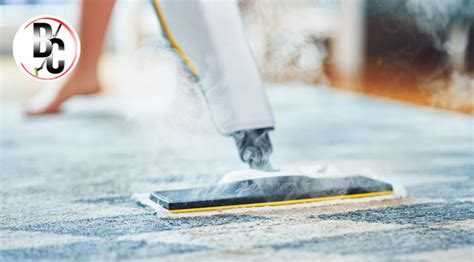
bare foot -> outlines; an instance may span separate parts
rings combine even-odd
[[[90,95],[98,93],[102,90],[96,77],[76,77],[80,74],[76,74],[66,81],[67,82],[46,88],[32,98],[27,104],[24,109],[24,114],[32,116],[59,113],[61,105],[68,99],[71,97],[79,95]]]

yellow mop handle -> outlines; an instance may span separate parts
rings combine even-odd
[[[158,0],[152,0],[153,6],[156,13],[160,22],[162,29],[171,46],[177,53],[191,72],[195,77],[198,77],[198,73],[196,68],[188,57],[178,44],[171,33],[171,31],[169,28],[167,23],[164,18],[163,12],[158,2]]]

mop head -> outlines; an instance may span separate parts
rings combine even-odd
[[[403,187],[362,175],[320,175],[327,172],[306,172],[301,170],[288,170],[277,172],[249,171],[232,172],[223,177],[218,185],[175,190],[157,191],[148,194],[134,195],[133,198],[144,205],[174,213],[213,211],[242,208],[289,205],[298,204],[335,204],[341,202],[362,200],[363,201],[390,199],[404,197],[406,193]]]

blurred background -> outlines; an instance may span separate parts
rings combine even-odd
[[[248,39],[261,73],[265,81],[273,83],[296,81],[331,87],[419,105],[441,108],[469,114],[474,113],[474,0],[399,0],[395,1],[365,0],[240,0],[240,5]],[[124,72],[130,77],[151,67],[155,68],[141,84],[157,89],[153,74],[160,74],[160,66],[173,61],[166,58],[163,39],[150,0],[118,0],[109,30],[108,41],[101,64],[100,77],[108,95],[119,94],[120,90],[132,88],[129,81],[122,81]],[[13,37],[19,26],[30,17],[42,14],[53,14],[64,18],[78,26],[80,0],[0,0],[0,83],[1,101],[25,101],[44,87],[43,83],[36,82],[26,77],[17,69],[11,53]]]

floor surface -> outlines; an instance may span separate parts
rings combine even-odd
[[[142,117],[125,113],[123,107],[115,98],[77,98],[70,102],[62,115],[30,119],[22,117],[17,103],[2,103],[1,108],[0,261],[55,260],[106,260],[129,259],[186,261],[191,260],[337,260],[472,261],[474,254],[474,122],[471,116],[389,102],[324,88],[315,88],[294,85],[268,88],[277,123],[275,131],[271,134],[274,144],[273,164],[278,167],[324,163],[346,172],[369,173],[404,184],[409,194],[406,199],[316,207],[293,207],[272,209],[250,209],[233,212],[179,216],[162,214],[138,205],[130,198],[132,194],[160,189],[184,187],[214,183],[229,170],[246,168],[240,163],[231,139],[218,135],[204,117],[190,117],[188,112],[177,111],[173,113]]]

